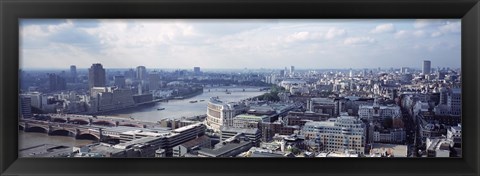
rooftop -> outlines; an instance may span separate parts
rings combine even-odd
[[[225,126],[221,128],[221,131],[224,132],[232,132],[248,134],[256,134],[259,130],[256,128],[247,129],[241,128],[225,127]]]
[[[238,143],[228,143],[217,149],[213,149],[203,148],[198,151],[199,154],[201,154],[213,157],[217,157],[232,151],[236,149],[240,148],[247,145],[249,145],[252,143],[249,141],[241,141]]]

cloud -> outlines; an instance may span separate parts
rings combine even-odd
[[[460,33],[461,31],[461,23],[460,21],[456,22],[450,22],[448,20],[446,24],[439,27],[439,30],[443,33]]]
[[[432,33],[431,32],[431,37],[438,37],[443,35],[443,33],[437,31]]]
[[[297,32],[290,35],[285,38],[285,42],[297,42],[306,41],[315,40],[319,40],[323,38],[323,34],[322,34],[318,32],[309,32],[304,31],[300,32]]]
[[[326,34],[325,37],[327,39],[332,39],[338,37],[340,37],[346,35],[346,30],[344,29],[334,28],[330,28]]]
[[[424,28],[433,27],[441,25],[445,22],[445,20],[439,19],[417,19],[416,21],[415,19],[414,25],[413,23],[414,28],[419,29]]]
[[[374,33],[391,33],[396,31],[395,26],[391,23],[387,23],[389,24],[382,24],[377,26],[369,32]]]
[[[426,35],[425,32],[426,31],[420,30],[416,30],[418,31],[413,31],[413,35],[416,37],[424,37]]]
[[[115,20],[107,19],[97,20],[81,19],[42,22],[32,21],[20,23],[21,41],[21,55],[22,67],[65,68],[72,64],[80,68],[89,66],[95,62],[102,62],[106,68],[122,68],[144,65],[150,68],[189,68],[195,66],[206,68],[252,68],[263,67],[262,63],[269,63],[268,68],[280,68],[293,63],[299,67],[327,67],[319,63],[330,62],[329,67],[344,67],[345,63],[359,67],[367,66],[361,58],[369,58],[368,63],[375,63],[379,66],[392,66],[383,58],[416,58],[433,52],[447,63],[454,62],[458,52],[451,53],[460,47],[453,47],[448,51],[438,46],[428,48],[429,45],[440,42],[447,43],[452,46],[459,46],[460,20],[450,20],[435,26],[417,28],[413,27],[414,21],[408,19],[408,23],[393,20],[386,23],[382,20],[365,21],[360,25],[356,20],[267,20],[255,22],[254,20],[153,20]],[[371,35],[382,32],[393,32],[395,38],[406,38],[409,40],[391,40],[391,35]],[[412,47],[419,44],[425,45],[411,53]],[[347,47],[350,46],[364,46],[374,44],[372,47]],[[348,36],[346,31],[356,36]],[[408,62],[401,59],[397,62]],[[352,61],[356,59],[363,61]],[[454,63],[449,65],[459,65]]]
[[[376,43],[376,40],[374,38],[368,37],[350,37],[352,38],[348,38],[344,40],[344,44],[349,45],[360,45],[371,44]]]
[[[421,38],[426,36],[426,32],[423,30],[400,30],[394,34],[394,38],[399,39],[416,38]]]

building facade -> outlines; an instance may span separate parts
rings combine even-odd
[[[213,130],[216,132],[220,132],[221,127],[225,126],[230,127],[234,126],[233,125],[233,120],[235,116],[241,113],[246,111],[247,107],[243,104],[239,103],[225,103],[221,101],[217,98],[216,97],[212,97],[209,101],[207,105],[207,117],[206,121],[208,128]]]
[[[106,75],[105,70],[101,64],[99,63],[95,64],[93,64],[89,70],[89,88],[98,87],[105,87],[106,85]]]
[[[323,147],[323,151],[337,151],[342,152],[349,151],[353,152],[357,154],[364,154],[365,150],[366,140],[366,129],[365,125],[361,120],[356,117],[352,116],[341,116],[334,119],[333,118],[323,122],[307,122],[302,130],[303,133],[307,135],[312,134],[316,135],[315,137],[320,139],[320,142]]]

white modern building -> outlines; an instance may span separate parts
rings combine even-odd
[[[311,138],[315,135],[315,137],[320,139],[320,143],[321,143],[323,147],[323,151],[339,151],[337,152],[353,151],[357,154],[364,154],[365,150],[366,138],[366,129],[365,125],[359,118],[352,116],[341,116],[337,118],[332,118],[326,121],[319,122],[313,121],[307,122],[301,132],[307,137]]]
[[[98,112],[115,110],[125,108],[129,108],[135,106],[135,104],[132,91],[128,89],[122,89],[110,87],[93,87],[91,90],[91,95],[96,101],[96,105],[96,109],[93,109],[93,112]]]
[[[225,126],[229,127],[233,127],[233,120],[235,116],[247,110],[247,106],[241,103],[226,103],[219,100],[218,97],[211,97],[207,105],[207,115],[206,124],[208,128],[213,130],[216,132],[220,132],[221,127]]]
[[[367,120],[386,118],[400,118],[401,116],[401,112],[400,107],[396,105],[380,106],[376,100],[375,100],[373,105],[360,105],[359,109],[358,114],[361,119],[369,119]]]

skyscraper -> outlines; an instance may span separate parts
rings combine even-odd
[[[147,78],[147,74],[146,67],[144,66],[138,66],[136,69],[136,78],[139,80],[146,80]]]
[[[114,85],[120,88],[124,88],[126,87],[125,76],[114,76]]]
[[[431,72],[431,61],[427,60],[424,60],[423,64],[423,68],[422,73],[424,75],[430,74]]]
[[[200,75],[201,71],[200,72],[200,67],[194,67],[194,74],[196,75]]]
[[[20,112],[21,118],[30,118],[32,117],[31,104],[31,97],[26,95],[20,95]]]
[[[293,76],[295,69],[295,68],[296,67],[292,66],[290,68],[290,74],[292,74]]]
[[[66,88],[66,82],[64,78],[58,75],[54,74],[48,74],[49,78],[49,90],[52,91],[61,90],[65,90]]]
[[[149,75],[149,90],[156,90],[160,88],[160,74],[159,76],[158,72],[154,72],[150,74]]]
[[[106,85],[106,77],[105,70],[101,64],[99,63],[95,63],[97,64],[92,64],[91,68],[89,70],[89,87],[90,89],[93,87],[105,87]]]
[[[75,65],[71,65],[70,68],[70,79],[72,83],[76,83],[77,75],[76,67]]]

